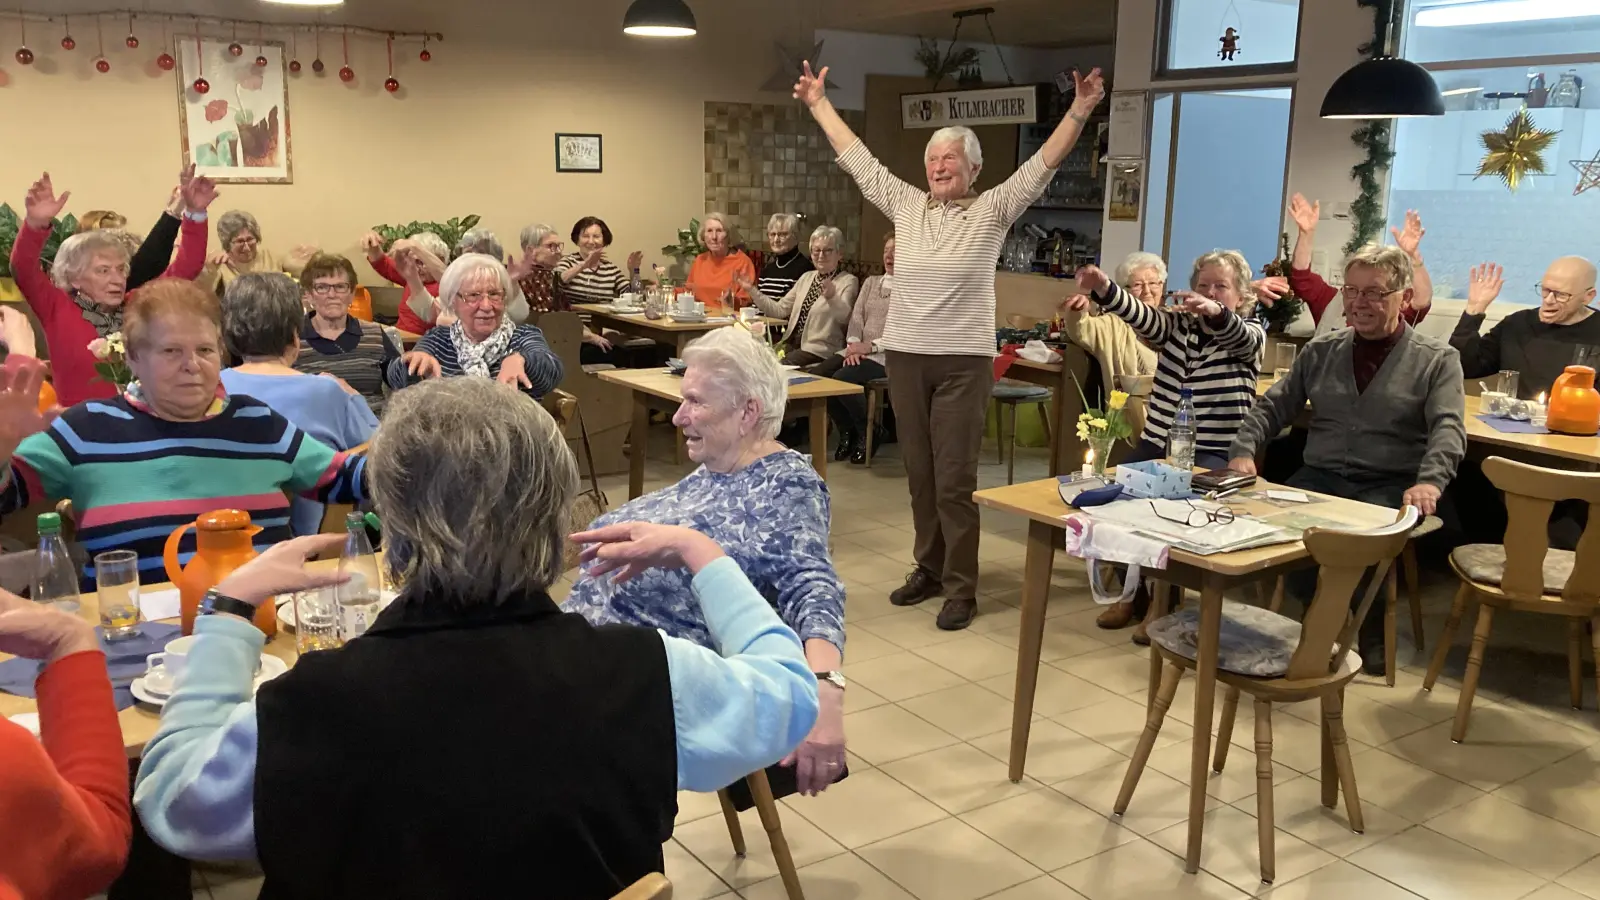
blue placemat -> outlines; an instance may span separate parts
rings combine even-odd
[[[1545,426],[1536,426],[1527,421],[1520,421],[1508,418],[1484,415],[1478,415],[1476,418],[1493,428],[1503,433],[1522,434],[1550,434],[1551,432]]]
[[[801,375],[790,377],[788,384],[791,385],[802,384],[821,380],[819,376]]]
[[[106,653],[108,673],[113,685],[114,700],[118,710],[132,706],[136,702],[129,690],[132,680],[144,674],[148,655],[162,651],[168,643],[179,635],[181,627],[173,624],[146,622],[139,625],[139,635],[115,642],[106,642],[101,628],[96,628],[102,650]],[[15,658],[0,662],[0,691],[29,698],[35,697],[35,683],[41,668],[41,662],[32,659]]]

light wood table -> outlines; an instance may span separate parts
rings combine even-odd
[[[605,370],[596,374],[603,380],[629,388],[634,398],[634,411],[630,435],[629,500],[642,494],[650,412],[654,409],[672,412],[682,403],[682,378],[662,368]],[[789,385],[787,409],[792,416],[809,416],[812,466],[825,480],[827,463],[826,441],[828,425],[826,403],[829,398],[863,393],[861,386],[831,379],[814,377],[810,381]]]
[[[1198,590],[1201,594],[1190,784],[1189,826],[1186,871],[1198,871],[1209,766],[1223,592],[1228,588],[1276,576],[1308,564],[1310,556],[1299,541],[1231,553],[1201,556],[1173,549],[1166,570],[1149,576],[1167,584]],[[1072,512],[1059,497],[1057,478],[977,491],[973,496],[980,505],[1023,516],[1029,520],[1022,595],[1022,609],[1008,777],[1015,783],[1023,778],[1054,555],[1064,536],[1064,517]],[[1326,498],[1324,502],[1296,510],[1363,529],[1395,522],[1397,511],[1338,498]],[[1238,512],[1265,515],[1289,511],[1250,501],[1228,504]],[[1151,652],[1150,695],[1153,699],[1160,674],[1160,657]],[[1167,591],[1161,590],[1152,604],[1150,617],[1160,616]],[[1272,486],[1260,480],[1251,490],[1263,490]]]
[[[403,348],[408,350],[414,347],[420,340],[422,336],[405,331],[396,328],[395,331],[401,339]]]
[[[730,325],[732,320],[693,323],[677,322],[666,316],[656,320],[650,320],[642,313],[627,314],[615,312],[608,304],[573,304],[573,310],[594,317],[600,326],[631,336],[646,338],[674,348],[675,355],[680,357],[688,343],[707,332]],[[761,316],[760,320],[771,326],[785,326],[787,321]]]

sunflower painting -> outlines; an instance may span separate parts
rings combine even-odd
[[[242,56],[232,57],[223,41],[205,41],[199,44],[191,36],[177,39],[181,142],[184,163],[194,162],[198,173],[226,183],[292,183],[284,45],[278,43],[249,44]],[[195,80],[203,78],[210,88],[203,93],[196,89]],[[257,55],[268,61],[264,67],[256,64]]]

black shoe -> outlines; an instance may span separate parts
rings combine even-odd
[[[1375,643],[1362,645],[1360,651],[1362,662],[1362,673],[1371,676],[1384,676],[1386,672],[1386,657],[1385,648],[1381,640]]]
[[[890,602],[897,606],[915,605],[942,592],[942,584],[920,566],[907,576],[905,585],[890,593]]]
[[[867,461],[867,448],[865,442],[858,442],[852,449],[850,460],[851,464],[856,465],[865,465]],[[874,453],[876,450],[876,446],[874,446]]]
[[[966,629],[971,623],[976,613],[976,599],[957,599],[951,598],[946,600],[936,620],[937,627],[942,630],[953,631]]]
[[[847,431],[840,431],[839,441],[833,457],[834,462],[841,462],[851,458],[856,451],[858,439],[854,433]]]

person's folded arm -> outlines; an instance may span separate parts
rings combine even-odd
[[[1305,368],[1301,363],[1305,356],[1297,358],[1287,377],[1279,379],[1256,402],[1241,424],[1229,452],[1230,459],[1245,458],[1256,459],[1267,443],[1281,433],[1284,427],[1296,420],[1305,408],[1308,399]]]
[[[258,729],[252,695],[254,671],[266,637],[248,621],[232,616],[203,616],[196,621],[195,633],[198,637],[189,655],[186,673],[162,711],[160,728],[147,746],[136,779],[134,803],[144,827],[156,843],[180,857],[199,860],[234,860],[255,858],[253,796]]]
[[[172,261],[172,252],[180,231],[181,219],[170,212],[163,211],[130,259],[126,284],[126,291],[130,292],[170,271],[168,266]],[[202,246],[199,266],[204,267],[204,248]],[[191,279],[200,273],[198,268],[186,277]],[[189,240],[185,234],[185,244]]]
[[[1430,384],[1423,411],[1428,433],[1427,444],[1418,471],[1417,483],[1435,486],[1442,492],[1453,479],[1466,452],[1467,440],[1464,422],[1465,414],[1465,400],[1464,381],[1458,352],[1452,348],[1437,361],[1430,374]]]

